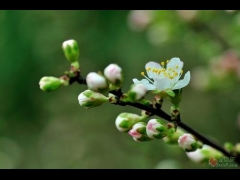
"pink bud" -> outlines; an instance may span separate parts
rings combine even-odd
[[[108,85],[107,84],[106,79],[102,76],[95,72],[91,72],[87,75],[86,80],[87,84],[89,89],[94,91],[98,91],[101,90],[106,89]]]
[[[186,151],[195,151],[197,148],[197,143],[196,141],[191,134],[188,134],[187,133],[183,134],[183,135],[179,137],[178,142],[179,146]]]
[[[122,73],[121,75],[122,69],[116,64],[111,64],[104,69],[104,74],[107,79],[112,83],[114,84],[118,82],[116,81],[121,81],[122,79]]]

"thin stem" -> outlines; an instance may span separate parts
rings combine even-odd
[[[199,140],[205,144],[207,144],[222,152],[225,155],[229,157],[233,156],[232,155],[220,146],[218,145],[214,142],[208,139],[204,136],[198,132],[187,125],[185,124],[180,120],[178,123],[178,126],[190,133],[192,134]],[[137,108],[145,110],[154,114],[172,123],[171,116],[166,113],[162,110],[158,110],[151,107],[147,106],[137,103],[126,103],[126,105],[132,106]]]
[[[120,102],[115,105],[119,105],[124,106],[126,105],[134,107],[149,112],[154,115],[158,116],[170,122],[172,122],[171,116],[167,114],[167,113],[160,109],[154,109],[153,107],[149,106],[140,103],[134,102],[136,103],[128,102],[124,102],[120,100],[122,95],[123,95],[121,91],[121,90],[117,91],[111,91],[111,93],[115,95],[120,101]],[[185,130],[186,131],[192,134],[200,141],[204,144],[206,144],[218,150],[228,157],[234,157],[231,153],[227,152],[224,148],[218,145],[218,144],[207,138],[203,135],[187,125],[180,120],[182,119],[179,119],[178,126]],[[80,77],[78,78],[74,78],[76,79],[74,80],[80,84],[85,84],[86,86],[86,81],[84,78]],[[235,160],[236,163],[240,164],[240,156],[237,156]]]

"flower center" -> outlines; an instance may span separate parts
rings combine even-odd
[[[162,77],[166,77],[172,80],[173,79],[178,76],[181,76],[183,74],[183,70],[182,69],[179,74],[178,72],[179,72],[178,68],[180,67],[177,65],[174,67],[169,67],[171,68],[166,67],[169,61],[169,60],[166,61],[166,65],[165,67],[165,62],[161,62],[160,64],[161,64],[163,68],[159,69],[161,68],[153,68],[149,67],[145,70],[147,70],[147,72],[151,72],[150,71],[158,76]],[[143,72],[141,73],[146,79],[146,77]],[[148,80],[150,79],[148,78],[147,78]]]

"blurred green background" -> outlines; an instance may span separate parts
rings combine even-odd
[[[122,112],[141,113],[137,109],[106,104],[96,108],[86,110],[78,104],[77,96],[87,88],[77,84],[67,87],[62,87],[58,91],[47,93],[41,91],[38,84],[41,77],[46,76],[62,76],[64,71],[69,69],[69,64],[63,54],[61,47],[63,41],[70,39],[76,39],[81,50],[80,61],[83,76],[89,72],[102,70],[111,63],[116,63],[123,68],[125,82],[122,91],[127,91],[134,78],[142,79],[140,73],[148,61],[165,61],[173,57],[179,57],[184,63],[184,72],[191,71],[191,84],[184,89],[181,107],[181,117],[184,122],[221,144],[227,141],[235,143],[240,140],[240,123],[238,116],[240,109],[240,73],[239,69],[240,25],[240,11],[153,11],[87,10],[69,11],[49,10],[45,11],[31,10],[1,10],[0,15],[0,69],[1,95],[0,116],[0,168],[122,168],[126,169],[149,168],[211,168],[207,164],[197,164],[188,159],[184,151],[177,146],[167,145],[161,140],[137,143],[127,134],[121,133],[115,128],[115,118]],[[169,112],[170,105],[167,101],[162,108]]]

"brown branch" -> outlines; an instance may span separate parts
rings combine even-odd
[[[228,152],[222,147],[213,141],[209,139],[203,135],[187,125],[181,121],[180,117],[177,123],[177,125],[186,131],[192,134],[200,141],[204,144],[206,144],[218,150],[228,157],[235,157],[235,162],[239,164],[240,166],[240,156],[235,156]],[[111,91],[110,93],[114,94],[120,101],[115,105],[119,105],[124,106],[126,105],[134,107],[139,109],[144,110],[151,113],[152,114],[162,118],[170,122],[172,122],[171,116],[167,114],[167,113],[160,109],[154,109],[153,107],[141,104],[142,103],[133,102],[135,103],[129,102],[124,102],[120,100],[123,94],[120,89],[117,91]],[[83,84],[86,85],[86,80],[83,78],[81,77],[75,78],[71,80],[79,83],[79,84]]]

